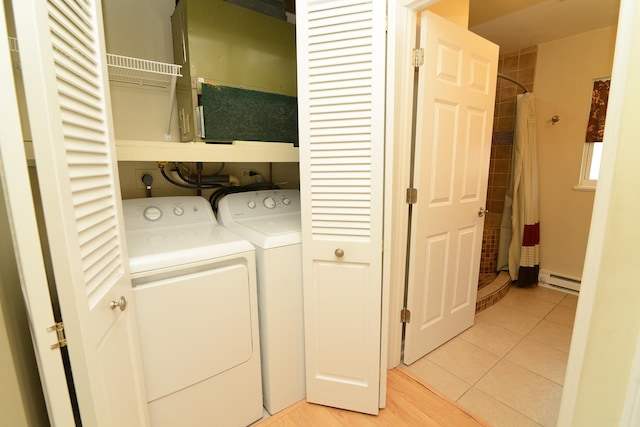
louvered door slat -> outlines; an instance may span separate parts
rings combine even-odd
[[[105,223],[101,228],[101,232],[95,233],[83,244],[81,243],[80,247],[81,251],[81,255],[84,259],[89,256],[98,252],[101,248],[109,246],[113,247],[111,243],[112,239],[109,238],[109,234],[113,228],[115,228],[114,224]]]
[[[63,52],[57,51],[56,59],[58,79],[63,82],[68,82],[75,87],[83,90],[84,93],[91,94],[99,90],[92,80],[96,80],[97,76],[91,73],[91,69],[86,66],[92,66],[92,64],[83,64],[81,63],[83,56],[78,56],[76,52],[74,57],[69,55],[75,54],[71,52]]]
[[[109,195],[110,186],[109,183],[109,177],[106,175],[99,175],[88,176],[78,182],[71,180],[71,191],[79,193],[82,192],[95,192],[99,194],[102,193],[107,196]],[[94,195],[93,198],[98,197]],[[98,191],[101,189],[103,191]]]
[[[71,59],[61,54],[56,55],[56,68],[57,78],[60,82],[61,85],[69,84],[73,86],[78,90],[84,92],[79,96],[83,97],[87,95],[92,96],[92,94],[99,90],[99,89],[96,85],[92,84],[91,79],[95,79],[96,77],[86,73],[86,70],[76,66]]]
[[[95,96],[97,95],[95,91],[88,92],[79,90],[79,88],[72,84],[70,85],[63,81],[59,81],[58,86],[58,91],[60,95],[64,100],[64,102],[77,102],[81,105],[85,105],[89,109],[95,112],[101,112],[100,98]],[[66,101],[68,99],[74,101]]]
[[[94,129],[101,133],[101,129],[92,124],[100,122],[99,111],[87,109],[87,106],[74,102],[66,98],[61,101],[61,110],[62,118],[66,123],[87,129]],[[70,137],[72,139],[71,134]]]
[[[109,166],[105,161],[101,162],[93,161],[95,162],[87,162],[78,161],[70,165],[69,177],[72,181],[74,186],[79,184],[86,179],[91,179],[97,176],[109,176]],[[101,160],[105,160],[108,158],[100,157]],[[78,156],[82,158],[84,156]]]
[[[94,226],[81,235],[79,237],[79,245],[81,249],[89,245],[93,244],[91,240],[95,239],[98,241],[103,240],[110,239],[110,235],[115,231],[113,230],[117,228],[117,224],[109,220],[107,220],[100,222],[94,222]],[[99,236],[101,236],[104,235],[105,237],[101,239]]]
[[[371,159],[365,155],[360,154],[351,152],[350,154],[345,154],[339,157],[333,156],[315,156],[314,161],[315,165],[320,166],[325,165],[332,168],[341,165],[355,165],[359,163],[368,168],[368,166],[371,162]]]
[[[62,113],[63,122],[65,125],[65,140],[70,141],[79,142],[88,148],[81,153],[89,163],[106,163],[105,161],[99,162],[89,158],[91,157],[104,159],[104,152],[92,151],[94,152],[89,151],[90,147],[96,150],[96,148],[101,146],[105,136],[101,129],[88,127],[86,121],[75,120],[79,118],[76,116],[70,119],[63,114]],[[79,151],[76,149],[72,150],[68,150],[69,156],[71,161],[76,160],[72,157],[78,157]]]
[[[118,248],[114,245],[110,251],[103,253],[101,257],[96,259],[88,258],[81,259],[85,265],[84,278],[87,283],[88,297],[89,301],[96,303],[104,296],[104,288],[102,285],[107,279],[116,279],[118,274],[119,253]]]
[[[80,7],[81,3],[66,1],[61,1],[53,0],[48,2],[49,8],[49,22],[51,30],[58,30],[58,34],[68,34],[73,37],[65,38],[70,46],[76,46],[78,50],[86,51],[95,50],[91,47],[95,44],[95,39],[92,33],[92,26],[90,20],[91,13],[88,9]]]
[[[86,222],[88,226],[92,226],[92,223],[99,223],[107,219],[113,218],[108,211],[111,201],[107,192],[91,188],[89,191],[77,192],[73,193],[77,202],[75,207],[76,217],[79,222],[81,221]]]

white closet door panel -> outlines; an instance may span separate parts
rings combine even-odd
[[[382,210],[384,127],[385,2],[371,1],[300,1],[297,6],[298,73],[301,183],[307,386],[308,401],[369,413],[377,413],[380,382],[380,353]]]
[[[81,417],[84,425],[147,425],[148,419],[132,292],[124,243],[120,200],[106,71],[100,2],[89,0],[21,0],[14,2],[16,24],[36,163],[55,278],[65,329]],[[111,309],[111,301],[127,300],[126,309]]]

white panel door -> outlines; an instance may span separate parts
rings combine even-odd
[[[408,298],[407,307],[411,313],[411,320],[406,326],[404,362],[409,364],[471,326],[474,320],[486,196],[496,82],[498,46],[430,12],[424,12],[421,18],[420,45],[424,50],[424,63],[419,69],[419,79],[417,91],[416,136],[414,167],[414,187],[418,189],[418,202],[413,205],[411,223]]]
[[[385,17],[386,2],[377,0],[310,0],[297,3],[297,33],[303,273],[307,401],[376,415],[379,408],[380,370],[380,341],[382,278],[382,234],[384,119]]]
[[[100,1],[86,0],[16,0],[13,4],[38,177],[55,279],[66,335],[81,419],[84,426],[140,426],[149,425],[132,293],[124,237],[108,90]]]

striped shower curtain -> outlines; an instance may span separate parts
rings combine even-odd
[[[516,286],[528,286],[537,283],[539,268],[539,245],[540,241],[538,164],[537,160],[536,125],[534,98],[533,93],[525,93],[517,96],[515,131],[514,136],[510,185],[505,203],[505,211],[503,215],[503,225],[500,238],[502,246],[499,251],[508,256],[506,261],[511,278]]]

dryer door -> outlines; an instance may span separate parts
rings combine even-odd
[[[136,301],[145,380],[150,402],[204,380],[248,361],[255,350],[252,345],[252,329],[250,297],[250,273],[245,263],[211,265],[203,271],[162,279],[133,287]]]

